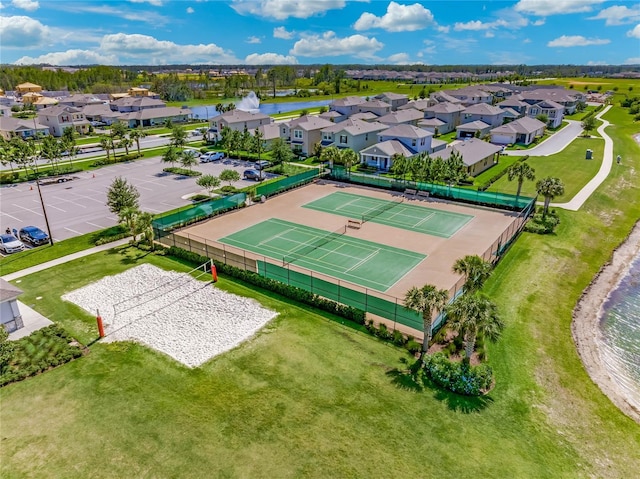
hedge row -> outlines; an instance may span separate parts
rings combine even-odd
[[[198,176],[202,175],[202,172],[176,167],[170,167],[162,169],[165,172],[172,173],[185,176]]]
[[[261,275],[232,266],[227,265],[214,260],[215,267],[219,273],[225,274],[266,290],[274,292],[288,298],[311,306],[345,318],[356,323],[361,324],[365,324],[365,312],[361,310],[332,301],[300,288],[288,285],[284,283],[261,276]],[[211,260],[204,256],[183,249],[175,246],[170,246],[166,252],[167,254],[187,261],[196,265],[201,265]]]
[[[498,173],[492,177],[485,183],[479,187],[478,186],[478,191],[484,191],[490,187],[493,183],[497,181],[509,172],[509,168],[505,168],[505,169]],[[516,162],[521,162],[525,161],[529,158],[529,154],[519,158]]]
[[[28,173],[26,177],[22,176],[23,170],[17,171],[0,173],[0,184],[10,184],[16,182],[22,182],[41,178],[52,177],[64,174],[74,174],[83,170],[79,168],[67,168],[69,167],[54,171],[53,169],[42,170],[37,173]]]
[[[595,109],[590,111],[582,117],[582,121],[593,116],[605,107],[604,106],[603,104],[600,105],[595,108]]]
[[[442,353],[436,353],[436,354],[424,357],[424,370],[432,381],[438,385],[454,393],[469,396],[477,396],[486,392],[491,388],[493,380],[493,373],[491,368],[487,365],[483,364],[476,366],[471,366],[466,361],[458,362],[452,362]]]
[[[110,157],[109,159],[105,158],[96,159],[90,166],[92,167],[96,167],[108,165],[130,161],[140,158],[144,157],[144,153],[139,153],[131,153],[127,155],[123,155],[115,157]]]

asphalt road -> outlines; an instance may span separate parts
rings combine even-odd
[[[99,230],[117,224],[117,217],[106,207],[106,196],[109,185],[116,176],[123,176],[140,191],[140,209],[155,214],[190,204],[187,196],[204,192],[196,183],[196,178],[163,173],[162,169],[167,166],[159,157],[147,159],[100,168],[94,172],[83,172],[76,174],[74,181],[58,184],[42,185],[41,190],[54,241],[57,241]],[[0,231],[4,231],[7,227],[19,229],[28,225],[37,226],[46,231],[44,216],[36,184],[31,182],[0,186]],[[193,168],[206,174],[219,175],[222,170],[228,168],[237,170],[240,174],[252,165],[248,162],[232,161],[227,160],[227,165],[222,162],[199,164]],[[255,184],[255,181],[241,180],[233,184],[239,188]],[[274,177],[268,173],[265,177]]]
[[[579,136],[583,130],[580,122],[573,120],[566,120],[569,124],[559,131],[555,133],[538,145],[528,150],[505,150],[504,153],[510,156],[547,156],[561,152],[565,148]]]

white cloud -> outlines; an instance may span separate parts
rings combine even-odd
[[[468,38],[464,39],[447,36],[442,36],[439,43],[438,48],[440,49],[444,48],[447,49],[454,50],[461,53],[468,53],[472,51],[477,45],[477,40],[473,38]]]
[[[640,4],[629,8],[626,6],[612,6],[600,11],[597,15],[589,18],[591,20],[598,20],[605,19],[605,26],[612,26],[625,24],[640,20]]]
[[[488,30],[485,34],[486,39],[487,38],[491,38],[495,37],[495,34],[493,32],[489,31]]]
[[[589,61],[588,60],[587,65],[592,66],[608,65],[610,64],[606,61]]]
[[[525,38],[522,43],[527,44],[528,44],[532,42],[532,40],[528,38]]]
[[[627,36],[629,37],[638,38],[640,39],[640,24],[638,24],[631,30],[627,32]]]
[[[96,15],[107,15],[116,16],[131,21],[138,21],[147,23],[156,26],[161,26],[169,23],[171,19],[154,11],[134,11],[130,9],[119,6],[118,7],[106,5],[83,4],[79,2],[62,2],[55,4],[58,9],[74,13],[90,13]]]
[[[602,3],[607,0],[521,0],[515,5],[514,9],[519,12],[531,14],[544,17],[559,14],[567,14],[572,13],[587,12],[592,10],[592,6]]]
[[[298,63],[297,59],[293,56],[286,56],[275,53],[270,53],[258,54],[254,53],[249,55],[245,58],[244,63],[248,65],[275,65],[296,64]]]
[[[189,14],[193,14],[195,11],[192,7],[188,7],[186,10],[187,13]]]
[[[34,0],[12,0],[12,4],[14,7],[28,11],[33,11],[38,9],[39,7],[39,2]]]
[[[275,38],[284,39],[288,39],[286,40],[293,38],[294,34],[293,32],[288,32],[284,26],[279,26],[281,27],[275,27],[273,30],[273,37]]]
[[[533,26],[541,26],[545,24],[545,19],[543,18],[541,19],[539,19],[533,22],[532,23]]]
[[[249,36],[246,41],[247,43],[252,44],[259,44],[261,43],[261,39],[259,37],[253,36]]]
[[[402,65],[411,64],[409,55],[406,53],[398,53],[396,54],[390,55],[387,59],[388,62],[392,64]]]
[[[623,64],[628,65],[640,65],[640,57],[633,57],[625,60]]]
[[[507,9],[496,11],[498,17],[496,20],[489,22],[484,22],[477,20],[466,22],[456,22],[454,25],[454,31],[463,31],[468,30],[472,31],[487,30],[502,28],[509,29],[518,29],[527,26],[529,23],[528,19],[517,13]]]
[[[241,63],[232,53],[214,44],[201,44],[195,45],[179,44],[169,41],[162,41],[148,35],[119,33],[104,36],[101,42],[100,49],[104,54],[114,54],[119,56],[121,63],[161,64],[182,63],[193,63],[234,64]]]
[[[308,18],[312,16],[322,14],[328,10],[345,8],[346,0],[324,0],[320,1],[290,0],[233,0],[231,7],[239,14],[244,15],[248,14],[263,17],[284,20],[291,17],[298,18]]]
[[[154,6],[162,6],[163,2],[163,0],[128,0],[132,3],[148,3]]]
[[[354,28],[359,31],[375,28],[380,28],[386,31],[392,32],[413,31],[424,29],[430,26],[438,26],[431,11],[420,4],[416,3],[412,5],[401,5],[392,1],[388,5],[386,14],[380,17],[368,12],[363,13],[354,25]]]
[[[30,17],[24,16],[0,16],[0,36],[3,48],[20,48],[35,47],[41,45],[47,41],[50,36],[50,29],[38,21]]]
[[[43,64],[58,65],[62,66],[67,65],[89,65],[93,64],[112,65],[117,63],[117,57],[114,55],[104,55],[94,51],[86,50],[71,49],[63,52],[53,52],[34,57],[25,56],[17,60],[15,64],[23,65],[32,64]]]
[[[358,34],[343,38],[336,37],[335,31],[328,31],[320,35],[309,35],[304,37],[296,42],[290,52],[290,54],[299,56],[320,57],[350,55],[362,58],[372,58],[376,52],[385,46],[375,38],[370,38]]]
[[[590,39],[580,35],[566,36],[568,35],[563,35],[547,43],[547,47],[573,47],[580,46],[599,45],[609,44],[611,40],[605,39],[592,38]]]

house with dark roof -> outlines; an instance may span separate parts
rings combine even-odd
[[[425,99],[413,100],[399,107],[398,106],[398,110],[411,109],[415,109],[424,112],[428,108],[436,104],[437,103],[435,100],[428,98]]]
[[[162,107],[158,108],[151,108],[125,113],[121,113],[118,120],[125,123],[130,128],[164,125],[168,121],[176,123],[186,122],[191,117],[192,113],[190,109],[186,109],[175,107]]]
[[[550,128],[556,128],[561,125],[564,115],[565,107],[562,105],[551,100],[543,100],[527,106],[526,115],[531,118],[536,118],[542,115],[546,115],[548,119],[547,124]]]
[[[491,130],[491,142],[497,144],[502,144],[502,145],[519,143],[524,145],[528,145],[534,141],[536,137],[541,137],[544,133],[546,126],[544,123],[534,118],[524,117],[495,128]]]
[[[476,87],[471,86],[455,90],[448,90],[444,92],[448,95],[460,101],[463,105],[468,106],[482,103],[491,104],[493,100],[493,95],[489,92]]]

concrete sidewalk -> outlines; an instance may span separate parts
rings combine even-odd
[[[2,276],[6,281],[10,281],[47,269],[70,261],[96,253],[114,248],[128,243],[131,238],[125,238],[113,242],[98,246],[64,256],[44,263]]]
[[[603,158],[601,166],[598,172],[569,202],[561,203],[551,203],[550,207],[558,207],[572,211],[576,211],[581,208],[586,201],[600,185],[604,182],[611,170],[613,162],[613,141],[605,132],[606,127],[610,125],[609,122],[600,118],[611,108],[611,104],[602,110],[596,117],[598,119],[602,121],[602,124],[597,130],[604,140],[605,144]]]
[[[561,152],[563,150],[580,135],[583,130],[580,122],[573,120],[566,120],[569,124],[559,131],[555,133],[538,145],[528,150],[505,150],[504,153],[509,156],[547,156]]]

